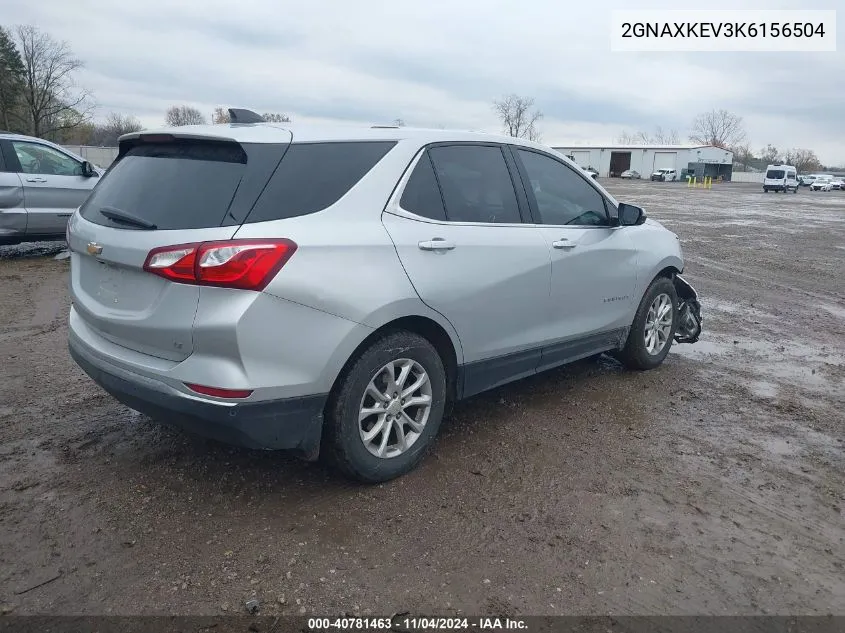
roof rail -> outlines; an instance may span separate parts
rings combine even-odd
[[[231,123],[254,123],[265,122],[265,119],[260,115],[248,109],[230,108],[228,110]]]

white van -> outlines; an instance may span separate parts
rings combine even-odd
[[[795,167],[786,165],[768,165],[763,184],[763,189],[765,193],[772,191],[789,192],[797,193],[799,185],[797,177],[797,171]]]

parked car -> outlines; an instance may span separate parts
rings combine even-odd
[[[837,177],[837,178],[832,179],[831,184],[833,190],[845,190],[845,179]]]
[[[634,170],[626,170],[621,173],[620,177],[628,179],[641,179],[640,173]]]
[[[82,203],[99,180],[104,171],[58,145],[38,138],[16,134],[0,133],[0,244],[14,244],[27,241],[64,239],[68,218]]]
[[[583,169],[584,172],[587,173],[590,178],[595,179],[598,177],[599,173],[597,170],[591,167],[588,167]]]
[[[805,186],[809,187],[815,179],[817,177],[814,175],[800,175],[799,178],[799,186]]]
[[[674,181],[678,179],[677,171],[673,169],[662,168],[657,170],[651,174],[651,181]]]
[[[833,188],[833,178],[824,176],[818,176],[813,182],[810,186],[810,191],[831,191]]]
[[[68,224],[71,264],[70,353],[82,369],[119,401],[154,418],[217,439],[256,448],[293,450],[310,460],[322,454],[350,477],[369,482],[384,481],[413,469],[437,434],[447,403],[580,358],[611,351],[630,369],[651,369],[661,364],[674,342],[696,342],[702,325],[696,291],[683,279],[684,261],[679,238],[637,207],[620,203],[565,156],[535,142],[476,133],[400,128],[279,128],[232,112],[233,125],[191,126],[124,135],[115,164]]]
[[[792,166],[779,164],[777,165],[769,165],[764,178],[763,187],[764,194],[771,191],[778,192],[790,192],[797,193],[799,187],[796,168]]]

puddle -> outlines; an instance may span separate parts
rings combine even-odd
[[[786,439],[774,437],[776,438],[768,438],[761,443],[763,448],[772,454],[780,456],[793,455],[798,452],[798,447]]]
[[[779,389],[777,384],[775,383],[763,380],[757,380],[759,381],[754,381],[748,385],[748,387],[752,394],[758,397],[765,398],[774,398],[777,396]]]
[[[828,304],[818,304],[822,309],[840,318],[845,319],[845,308],[839,306]]]
[[[839,380],[830,375],[829,366],[845,366],[845,356],[818,348],[808,344],[777,344],[762,340],[746,339],[726,340],[714,339],[704,339],[692,345],[679,345],[672,348],[673,352],[694,360],[722,360],[736,364],[739,368],[753,371],[764,378],[748,384],[750,390],[757,395],[768,398],[775,397],[781,385],[786,384],[809,388],[827,390]]]

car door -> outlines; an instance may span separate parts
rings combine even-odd
[[[6,156],[17,163],[16,168],[23,184],[24,200],[28,218],[27,225],[27,236],[62,236],[65,232],[68,218],[82,203],[98,180],[97,176],[87,177],[82,175],[82,162],[48,145],[34,141],[13,139],[8,141],[11,151]]]
[[[405,174],[383,216],[383,222],[397,248],[400,259],[421,300],[449,320],[459,335],[465,360],[463,394],[470,395],[535,371],[548,331],[548,306],[550,283],[550,259],[547,245],[536,227],[523,223],[523,213],[527,216],[527,203],[519,204],[507,159],[500,144],[468,144],[438,144],[420,152]]]
[[[543,352],[542,366],[549,366],[610,348],[624,334],[623,328],[629,326],[633,307],[638,298],[633,296],[636,284],[637,252],[627,232],[619,227],[612,226],[605,197],[588,179],[556,157],[533,149],[513,147],[534,219],[549,248],[551,264],[550,320],[554,326],[556,343]]]
[[[18,174],[7,169],[3,155],[2,147],[5,141],[0,140],[0,243],[15,241],[25,234],[27,220],[26,211],[24,207],[22,183]]]

